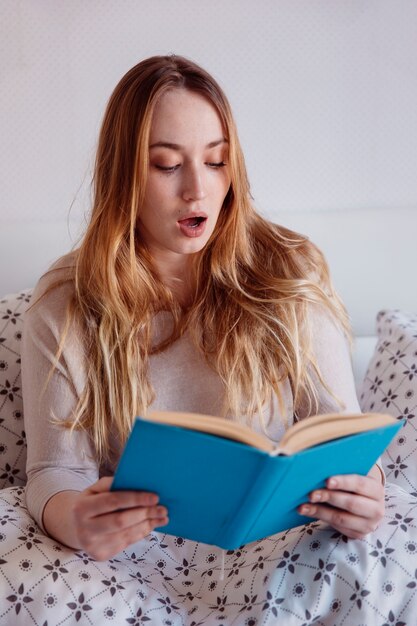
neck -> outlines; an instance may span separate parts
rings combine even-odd
[[[172,292],[175,298],[181,306],[185,306],[189,305],[193,295],[191,264],[191,257],[188,255],[181,255],[171,254],[173,255],[153,256],[153,261],[162,281]]]

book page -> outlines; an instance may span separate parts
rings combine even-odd
[[[252,430],[249,426],[220,417],[191,413],[169,412],[152,412],[146,419],[157,422],[190,429],[234,440],[257,448],[266,452],[272,452],[275,446],[271,441],[264,436]]]
[[[351,434],[363,432],[391,424],[397,421],[391,416],[377,413],[357,414],[350,414],[337,413],[309,417],[293,425],[284,435],[279,445],[278,451],[283,454],[291,454],[324,442],[346,436]]]
[[[220,417],[191,413],[169,412],[152,412],[146,419],[164,424],[186,428],[234,440],[257,448],[273,455],[288,455],[333,439],[337,439],[347,435],[363,432],[394,423],[395,419],[389,415],[373,413],[361,414],[346,414],[340,413],[319,415],[306,418],[290,427],[277,446],[264,436],[252,430],[249,426]]]

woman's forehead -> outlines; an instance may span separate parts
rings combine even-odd
[[[183,88],[176,88],[168,91],[162,95],[155,107],[150,130],[150,144],[162,143],[180,145],[190,140],[197,140],[206,146],[206,145],[224,140],[225,132],[219,115],[215,107],[207,98],[200,94]]]

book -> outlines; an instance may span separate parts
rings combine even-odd
[[[405,421],[382,414],[329,414],[306,418],[290,427],[276,447],[268,438],[242,424],[218,417],[184,413],[156,412],[145,418],[137,418],[118,464],[112,484],[111,490],[141,490],[158,494],[160,503],[168,508],[169,524],[154,530],[231,550],[260,539],[315,520],[298,514],[297,507],[307,501],[309,492],[324,486],[327,478],[340,474],[367,474]]]

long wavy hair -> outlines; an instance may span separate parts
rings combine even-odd
[[[281,398],[283,380],[289,379],[296,406],[301,398],[309,398],[311,413],[317,408],[317,392],[313,380],[321,377],[311,352],[308,306],[314,304],[322,305],[346,331],[348,326],[345,310],[333,290],[324,256],[308,239],[262,218],[253,207],[244,160],[230,106],[219,84],[198,65],[180,56],[155,56],[138,63],[120,80],[109,100],[100,132],[94,172],[94,193],[91,219],[81,243],[75,252],[74,295],[68,311],[67,329],[75,317],[82,323],[87,364],[87,380],[73,417],[65,426],[87,430],[94,442],[98,458],[103,461],[112,457],[111,441],[125,442],[135,415],[145,415],[155,396],[147,373],[151,355],[166,348],[188,330],[196,348],[222,380],[225,391],[224,415],[250,423],[274,394]],[[161,281],[137,227],[148,174],[149,137],[155,105],[166,91],[177,88],[190,90],[204,96],[216,108],[229,144],[228,164],[231,182],[213,233],[203,250],[193,258],[194,292],[192,301],[186,309],[181,307],[168,287]],[[161,310],[170,311],[174,320],[172,335],[156,346],[152,338],[152,318]]]

